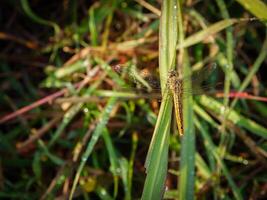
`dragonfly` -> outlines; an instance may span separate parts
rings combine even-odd
[[[161,95],[154,95],[159,94],[159,90],[163,97],[166,92],[172,96],[174,105],[174,112],[178,129],[179,134],[182,136],[184,132],[183,123],[183,112],[182,99],[189,97],[186,94],[198,95],[203,93],[208,90],[214,88],[214,84],[204,84],[200,87],[193,87],[196,86],[200,86],[200,82],[208,78],[217,68],[216,64],[212,64],[212,65],[204,67],[200,70],[193,74],[186,77],[181,77],[177,71],[173,70],[169,71],[166,79],[162,81],[167,83],[167,86],[164,91],[161,91],[159,82],[149,76],[144,78],[141,76],[145,76],[137,73],[135,71],[130,73],[130,78],[132,78],[136,84],[142,83],[145,88],[150,92],[146,94],[142,94],[142,97],[147,98],[154,97],[158,97]],[[185,90],[182,84],[189,80],[192,81],[193,88]],[[215,85],[219,85],[217,82]],[[130,88],[133,89],[135,88]]]

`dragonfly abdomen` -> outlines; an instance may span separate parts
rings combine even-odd
[[[178,129],[180,135],[183,135],[183,123],[182,104],[182,86],[182,82],[183,81],[179,80],[178,73],[175,71],[171,71],[170,73],[169,71],[168,82],[168,86],[172,94],[173,98],[175,113],[176,120]]]

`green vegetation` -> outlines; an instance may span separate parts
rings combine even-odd
[[[12,0],[2,2],[0,9],[1,28],[0,33],[1,52],[0,57],[1,95],[0,128],[0,199],[101,199],[105,200],[120,199],[154,199],[265,199],[267,195],[266,185],[267,181],[266,167],[267,163],[267,118],[266,76],[264,76],[264,67],[267,63],[267,4],[263,0],[201,1],[191,0],[169,1],[145,0],[44,1]],[[168,91],[168,75],[171,70],[177,70],[183,78],[182,112],[184,133],[181,137],[177,131],[172,97]],[[155,79],[161,82],[155,87]],[[211,65],[213,70],[208,74]],[[159,93],[158,85],[162,88]]]

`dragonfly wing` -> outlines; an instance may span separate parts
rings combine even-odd
[[[197,95],[208,94],[213,93],[223,86],[223,82],[218,82],[220,83],[213,84],[213,83],[198,85],[192,85],[192,88],[184,90],[183,88],[182,94],[182,98],[185,99],[189,96],[191,96],[187,94]]]

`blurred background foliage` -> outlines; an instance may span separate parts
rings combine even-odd
[[[148,99],[147,96],[153,97],[149,83],[153,82],[159,74],[159,20],[162,4],[161,0],[91,0],[64,0],[60,1],[44,0],[5,0],[0,2],[0,75],[1,79],[0,110],[0,199],[67,199],[72,191],[73,199],[137,199],[141,197],[146,176],[144,164],[161,103],[156,97]],[[266,199],[267,195],[267,151],[267,139],[266,73],[266,57],[267,51],[266,28],[267,10],[266,1],[260,0],[215,0],[181,0],[185,40],[178,48],[188,47],[188,57],[194,72],[211,64],[216,66],[216,72],[209,77],[209,89],[215,89],[219,81],[223,97],[217,98],[204,95],[196,97],[192,106],[194,110],[196,137],[195,164],[195,178],[190,192],[198,199]],[[178,199],[178,185],[183,183],[179,176],[179,169],[181,142],[174,125],[171,131],[165,199]],[[240,96],[230,91],[240,91]],[[138,93],[132,86],[139,88]]]

